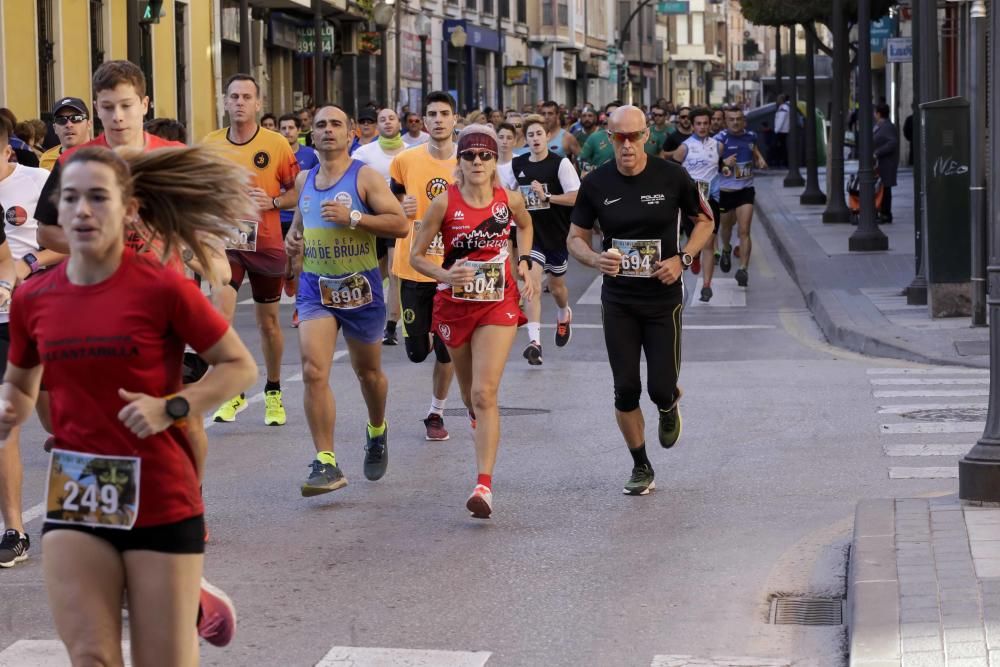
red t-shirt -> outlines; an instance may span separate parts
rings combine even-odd
[[[159,397],[180,391],[182,359],[185,343],[201,353],[216,344],[230,327],[195,285],[157,261],[125,250],[120,267],[106,281],[90,286],[74,285],[66,278],[66,262],[25,283],[17,291],[11,311],[9,362],[24,369],[44,365],[45,383],[51,397],[51,418],[57,448],[101,455],[141,457],[139,508],[136,526],[165,525],[203,514],[204,510],[193,455],[184,429],[175,427],[140,441],[116,417],[126,403],[117,395],[120,388]]]
[[[508,243],[512,221],[512,214],[508,204],[507,192],[502,188],[496,186],[491,204],[483,208],[471,207],[462,196],[459,186],[452,184],[447,189],[448,203],[441,227],[444,252],[443,268],[448,269],[459,259],[463,258],[472,261],[493,261],[499,259],[507,260],[508,255]],[[516,285],[512,278],[508,261],[504,261],[505,285]],[[450,290],[442,290],[448,299],[452,298]]]

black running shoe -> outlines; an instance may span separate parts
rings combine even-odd
[[[701,291],[700,301],[705,302],[709,302],[713,295],[713,291],[711,287],[703,287]]]
[[[728,273],[731,269],[732,264],[731,257],[731,249],[726,249],[724,248],[721,252],[719,260],[719,266],[720,270],[724,273]]]
[[[30,540],[26,534],[23,535],[14,529],[8,529],[3,533],[3,537],[0,540],[0,567],[7,568],[13,567],[17,563],[24,561],[28,558],[28,551],[30,547]]]
[[[634,466],[632,472],[631,476],[624,486],[623,493],[629,495],[647,495],[650,491],[655,489],[654,474],[652,467],[645,464]]]
[[[385,474],[388,462],[387,441],[387,425],[385,430],[381,436],[373,437],[369,434],[366,434],[365,456],[363,470],[365,477],[369,480],[374,481],[379,479]]]
[[[320,495],[339,489],[347,485],[347,480],[338,466],[321,462],[315,459],[310,463],[311,471],[306,481],[301,487],[301,496],[308,497]]]
[[[557,321],[555,337],[555,343],[557,347],[563,347],[570,342],[572,335],[572,311],[570,310],[569,316],[565,322]]]
[[[682,420],[678,402],[669,410],[659,410],[659,422],[658,435],[661,446],[668,449],[674,446],[680,437],[682,429]]]
[[[396,322],[390,320],[386,322],[384,331],[383,344],[386,345],[393,346],[398,345],[398,340],[396,330]]]
[[[745,268],[741,268],[736,271],[735,276],[736,281],[739,286],[744,287],[748,286],[748,273]]]
[[[543,364],[541,348],[539,343],[532,341],[524,350],[523,354],[524,358],[528,360],[529,365],[537,366]]]

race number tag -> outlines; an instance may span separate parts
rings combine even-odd
[[[738,180],[743,180],[751,178],[753,175],[753,162],[737,162],[733,171],[733,177]]]
[[[472,301],[484,301],[491,302],[502,301],[504,297],[505,277],[505,260],[495,261],[469,261],[464,265],[473,269],[475,273],[473,280],[463,285],[452,285],[452,296],[457,299]]]
[[[140,470],[140,459],[136,457],[100,456],[58,449],[53,449],[51,453],[46,496],[46,521],[53,523],[81,525],[91,527],[130,530],[136,522],[139,506]]]
[[[618,275],[623,277],[646,278],[651,278],[655,269],[655,264],[661,259],[661,239],[645,240],[613,239],[611,245],[621,253],[621,267]]]
[[[259,221],[242,220],[240,221],[247,229],[234,229],[233,236],[226,240],[226,249],[230,250],[252,252],[256,251],[257,238]]]
[[[427,256],[433,256],[444,257],[444,244],[442,235],[439,231],[435,236],[426,252]],[[422,224],[421,220],[415,220],[414,223],[415,234],[419,232]]]
[[[327,307],[344,310],[356,309],[371,303],[373,299],[373,294],[371,286],[366,276],[356,273],[342,278],[335,278],[319,277],[318,280],[322,304]]]
[[[530,185],[520,185],[519,189],[525,200],[526,204],[527,211],[550,209],[550,202],[546,199],[538,195]],[[543,189],[546,195],[548,195],[548,184],[543,184]]]
[[[707,181],[700,180],[696,180],[695,182],[702,197],[707,203],[710,198],[711,182]]]

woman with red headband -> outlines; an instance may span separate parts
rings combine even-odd
[[[467,127],[459,134],[457,182],[432,201],[411,249],[411,266],[439,283],[434,305],[433,327],[451,353],[464,401],[474,427],[478,475],[476,487],[465,505],[475,518],[489,518],[492,512],[492,477],[499,441],[498,386],[518,327],[527,321],[520,309],[518,287],[511,274],[508,252],[511,221],[517,225],[520,246],[530,249],[532,241],[531,219],[521,193],[504,190],[497,182],[497,137],[492,127],[477,124]],[[540,290],[530,271],[532,259],[527,254],[517,258],[517,270],[524,283],[525,296],[532,297]],[[440,267],[425,256],[437,233],[442,233],[446,257]]]

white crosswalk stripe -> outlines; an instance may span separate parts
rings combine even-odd
[[[385,648],[354,647],[334,646],[315,667],[483,667],[492,653],[480,651],[475,652]]]
[[[793,664],[791,660],[783,659],[744,657],[698,657],[690,655],[656,655],[650,667],[789,667]]]
[[[945,367],[937,368],[873,368],[867,370],[867,374],[871,376],[876,375],[989,375],[989,369]]]
[[[873,386],[909,386],[932,385],[989,385],[989,377],[955,377],[914,377],[892,378],[870,378],[870,381]]]
[[[71,663],[67,652],[61,640],[18,640],[0,652],[0,667],[70,667]],[[128,641],[122,641],[122,648],[125,666],[130,667],[131,663],[129,645]]]
[[[706,303],[700,300],[701,291],[704,285],[704,278],[699,276],[693,292],[693,298],[689,307],[714,308],[723,308],[746,307],[746,288],[738,286],[734,278],[713,278],[712,285],[713,295],[710,301]]]

